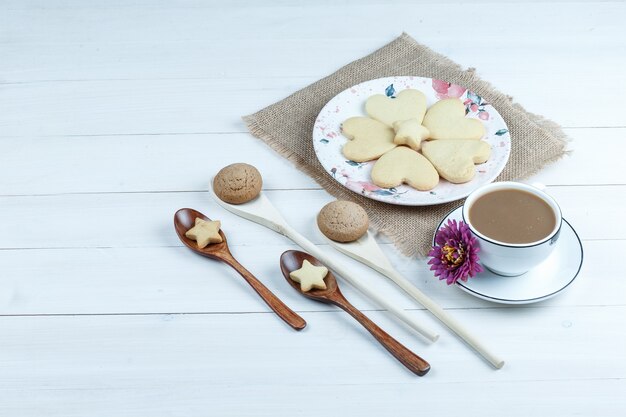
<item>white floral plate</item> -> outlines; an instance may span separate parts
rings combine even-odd
[[[457,281],[456,285],[461,289],[474,296],[492,302],[504,304],[528,304],[546,300],[559,294],[571,285],[579,274],[583,261],[583,249],[581,241],[574,229],[567,220],[563,219],[560,235],[554,251],[547,259],[523,275],[510,277],[497,275],[487,269],[465,282]],[[462,221],[462,206],[447,214],[435,230],[437,231],[450,219]]]
[[[479,186],[492,182],[504,168],[509,158],[511,143],[508,127],[498,112],[479,96],[460,86],[435,79],[409,76],[398,76],[370,80],[354,86],[342,92],[329,101],[320,112],[315,122],[313,133],[313,144],[318,159],[327,172],[341,184],[352,191],[373,199],[392,204],[418,206],[439,204],[464,198]],[[385,94],[389,97],[395,97],[396,93],[408,88],[420,90],[426,95],[428,107],[441,99],[459,97],[465,104],[467,117],[481,119],[486,129],[485,139],[492,147],[492,154],[488,162],[476,166],[476,176],[469,182],[462,184],[453,184],[441,179],[439,184],[432,191],[420,191],[405,185],[387,189],[380,188],[371,182],[370,173],[375,161],[360,163],[347,160],[341,152],[343,145],[349,140],[341,134],[341,125],[345,119],[356,116],[365,116],[364,105],[367,98],[375,94]]]

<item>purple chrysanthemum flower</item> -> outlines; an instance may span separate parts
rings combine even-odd
[[[479,259],[478,254],[479,248],[476,238],[472,235],[468,226],[462,221],[448,220],[447,224],[440,228],[435,237],[435,244],[432,249],[428,254],[431,258],[428,263],[435,276],[441,280],[445,279],[449,286],[459,280],[465,281],[483,270],[482,266],[478,263]]]

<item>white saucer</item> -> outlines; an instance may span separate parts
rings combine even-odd
[[[564,218],[560,236],[553,253],[543,262],[523,275],[512,277],[500,276],[486,269],[481,273],[465,282],[457,281],[457,286],[468,293],[482,299],[498,303],[509,304],[524,304],[533,303],[545,300],[559,294],[573,282],[579,273],[583,260],[583,250],[581,241],[573,228]],[[461,206],[446,215],[438,226],[437,231],[447,219],[462,220]]]

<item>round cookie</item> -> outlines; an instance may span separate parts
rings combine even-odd
[[[369,224],[369,219],[365,210],[358,204],[348,201],[337,200],[326,205],[321,209],[317,217],[318,226],[321,232],[327,237],[332,240],[345,243],[355,241],[364,235],[367,231]]]
[[[262,187],[262,178],[260,173],[254,166],[243,163],[235,163],[222,168],[215,176],[213,182],[214,193],[223,201],[233,204],[241,204],[252,200],[258,196]]]

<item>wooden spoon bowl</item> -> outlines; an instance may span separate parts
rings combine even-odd
[[[312,289],[303,293],[299,284],[290,278],[290,273],[295,270],[301,268],[304,259],[316,266],[325,266],[313,256],[302,251],[290,250],[285,252],[281,255],[280,262],[281,271],[289,284],[297,291],[308,298],[322,302],[333,304],[341,308],[352,316],[368,330],[381,345],[387,349],[390,353],[411,371],[420,376],[425,375],[430,369],[430,365],[423,359],[414,353],[388,334],[352,305],[348,301],[341,292],[334,276],[330,270],[324,279],[327,289]]]
[[[301,251],[291,250],[285,252],[281,255],[280,264],[281,270],[290,285],[304,296],[308,298],[323,302],[334,304],[333,300],[333,294],[338,294],[342,295],[339,288],[336,280],[334,276],[330,271],[324,279],[327,289],[319,289],[313,288],[306,292],[301,291],[300,284],[290,278],[289,274],[293,271],[301,268],[304,260],[308,261],[315,266],[324,266],[318,259],[311,255]]]
[[[185,233],[195,225],[195,219],[199,218],[206,221],[211,221],[211,219],[196,210],[188,208],[183,208],[176,212],[174,218],[174,225],[176,233],[183,244],[194,252],[200,255],[224,262],[237,271],[248,283],[277,315],[293,328],[297,330],[303,329],[306,325],[306,321],[287,306],[274,294],[266,287],[251,273],[237,261],[231,253],[228,247],[226,236],[221,229],[219,232],[223,242],[210,244],[204,248],[199,248],[195,241],[185,236]]]
[[[185,233],[190,229],[194,227],[196,217],[206,221],[211,221],[211,219],[196,210],[188,208],[184,208],[179,210],[175,213],[174,224],[177,235],[183,244],[193,251],[201,255],[218,260],[224,260],[224,254],[230,254],[227,242],[227,238],[220,228],[219,233],[222,238],[222,242],[218,243],[210,244],[203,248],[198,248],[196,241],[186,237]]]

